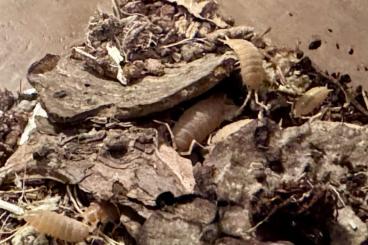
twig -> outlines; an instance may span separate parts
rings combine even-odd
[[[72,48],[78,53],[81,55],[82,55],[89,58],[93,60],[97,60],[97,57],[94,56],[84,51],[77,47]]]
[[[363,88],[362,90],[362,94],[365,104],[367,110],[368,108],[368,98],[367,93]]]
[[[4,216],[5,216],[7,212],[5,210],[0,216],[0,220],[2,220]]]
[[[183,44],[184,44],[191,41],[205,41],[205,39],[203,38],[186,38],[188,39],[184,39],[177,42],[162,46],[162,48],[168,48]]]
[[[4,201],[0,199],[0,209],[3,209],[7,211],[20,216],[24,214],[24,212],[23,208],[20,207],[14,204]]]
[[[74,207],[78,212],[78,213],[83,214],[83,212],[80,207],[79,207],[77,202],[74,197],[70,189],[70,185],[67,185],[66,187],[67,193]]]
[[[107,241],[107,244],[116,245],[125,245],[125,243],[123,242],[118,242],[109,237],[100,231],[98,231],[98,235],[102,238],[103,238],[106,243]]]
[[[80,201],[78,197],[77,199],[78,195],[77,194],[77,189],[76,185],[74,185],[73,190],[73,195],[77,198],[75,199],[79,207],[83,207],[83,205]]]
[[[121,14],[119,6],[116,0],[112,0],[113,11],[117,18],[118,17],[120,20],[121,18]]]
[[[6,226],[7,223],[10,217],[10,215],[9,213],[3,222],[2,227],[1,225],[0,231],[3,231]]]
[[[281,84],[284,85],[288,82],[287,81],[284,74],[283,73],[280,67],[280,66],[277,65],[276,68],[277,72],[279,73],[280,79]]]
[[[19,84],[19,94],[23,93],[22,92],[22,81],[24,80],[20,79]]]
[[[20,190],[16,191],[18,190],[1,191],[0,190],[0,194],[6,194],[4,193],[11,194],[19,194],[24,192],[25,193],[29,193],[36,192],[45,187],[39,187],[35,188],[26,190],[22,191],[24,190]],[[1,221],[1,217],[0,219]]]
[[[19,200],[23,200],[24,197],[25,202],[28,203],[28,201],[26,197],[25,196],[26,179],[27,173],[27,164],[25,164],[24,169],[24,171],[22,181],[22,192],[20,197]]]
[[[5,239],[0,241],[0,244],[3,244],[7,242],[17,235],[19,233],[23,231],[27,226],[28,225],[23,225],[23,226],[17,229],[17,231],[10,236]]]
[[[126,56],[125,58],[127,59],[128,58],[127,56],[127,52],[125,52],[126,42],[126,40],[131,31],[136,27],[137,23],[133,23],[132,25],[127,31],[122,41],[122,49]]]
[[[345,202],[344,202],[339,193],[336,189],[335,187],[330,184],[329,186],[333,192],[337,195],[338,199],[341,203],[343,206],[344,208],[346,206]]]

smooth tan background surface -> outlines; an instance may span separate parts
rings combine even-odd
[[[368,69],[368,0],[322,0],[316,1],[292,0],[219,0],[225,13],[234,17],[237,24],[253,25],[261,33],[269,27],[273,30],[267,35],[278,45],[293,47],[300,41],[301,47],[321,68],[330,72],[350,73],[354,82],[364,84],[368,90],[368,72],[364,68]],[[71,45],[84,37],[84,30],[89,18],[97,8],[107,10],[111,0],[0,0],[0,87],[6,87],[14,90],[18,88],[21,80],[25,81],[25,74],[29,65],[47,53],[60,53]],[[313,52],[306,49],[314,35],[318,35],[322,40],[322,46]],[[354,49],[354,55],[347,54],[350,48]],[[336,43],[340,45],[340,49],[336,49]]]
[[[302,50],[322,69],[331,72],[349,73],[354,82],[362,84],[368,89],[368,0],[315,0],[311,1],[301,0],[219,0],[225,13],[234,17],[237,24],[251,25],[257,28],[258,32],[263,32],[269,27],[273,28],[268,35],[276,44],[291,47],[295,47],[298,41],[300,41]],[[314,36],[319,36],[322,40],[322,44],[320,48],[312,51],[308,50],[308,45]],[[349,56],[349,49],[353,47],[354,53]],[[341,49],[335,48],[337,43]],[[328,32],[329,28],[333,32]]]
[[[23,85],[27,84],[25,77],[26,72],[29,66],[35,61],[41,58],[47,53],[54,53],[58,54],[85,36],[85,28],[91,15],[99,8],[104,10],[106,3],[110,4],[109,0],[105,1],[99,0],[0,0],[0,88],[5,87],[14,90],[18,90],[20,81],[23,80]]]

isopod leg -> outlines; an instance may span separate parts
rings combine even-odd
[[[311,116],[305,117],[301,117],[301,119],[307,119],[309,123],[310,123],[316,120],[321,119],[326,112],[328,110],[324,109],[326,110],[322,110],[316,114]]]
[[[263,103],[259,101],[258,93],[255,91],[255,103],[261,107],[266,111],[267,111],[269,110],[269,106],[264,104]]]
[[[243,103],[237,111],[236,114],[236,116],[241,114],[243,110],[246,106],[250,100],[253,92],[253,90],[248,90],[247,96]]]
[[[171,129],[169,124],[168,123],[157,120],[153,120],[154,122],[165,126],[167,129],[169,133],[173,146],[173,147],[176,151],[177,147],[175,143],[174,136],[174,135]]]
[[[185,156],[191,155],[192,152],[195,145],[196,145],[206,150],[206,147],[199,143],[195,140],[192,140],[191,144],[190,145],[188,150],[184,152],[180,152],[180,155]]]

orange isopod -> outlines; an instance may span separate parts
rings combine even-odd
[[[248,89],[253,90],[258,90],[262,86],[264,81],[266,78],[265,71],[263,67],[263,57],[256,46],[252,43],[246,40],[240,39],[229,39],[223,42],[228,45],[237,54],[240,63],[241,73],[243,80],[244,85],[246,85]]]
[[[44,210],[46,211],[40,211],[27,214],[23,217],[28,223],[30,225],[38,231],[38,232],[46,234],[58,239],[63,240],[70,242],[80,242],[84,240],[88,236],[89,232],[89,226],[83,223],[71,218],[55,212]]]

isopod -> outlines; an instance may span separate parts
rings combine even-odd
[[[234,105],[229,103],[224,95],[217,94],[201,101],[200,101],[184,112],[175,125],[173,129],[174,140],[178,150],[182,151],[187,151],[190,147],[193,141],[201,143],[206,139],[208,135],[221,125],[221,123],[234,113],[235,109],[238,108]]]
[[[223,42],[228,45],[237,55],[240,63],[241,73],[243,80],[243,84],[247,86],[248,89],[253,90],[258,90],[262,86],[265,79],[265,71],[262,64],[263,62],[263,58],[257,47],[256,47],[250,42],[246,40],[240,39],[228,39]]]
[[[321,86],[319,87],[314,87],[305,92],[296,102],[294,105],[294,114],[297,118],[298,117],[304,116],[312,112],[318,107],[322,104],[322,102],[326,99],[328,95],[332,90],[331,90],[326,87]]]
[[[93,226],[96,226],[98,222],[105,223],[109,221],[115,221],[119,219],[119,213],[117,207],[107,202],[92,202],[89,207],[84,210],[82,215],[85,222],[89,223]]]
[[[23,217],[29,224],[39,232],[46,234],[58,239],[63,240],[70,242],[80,242],[84,240],[88,236],[89,232],[89,226],[83,223],[71,218],[55,212],[44,210],[46,211],[40,211],[27,214]]]

